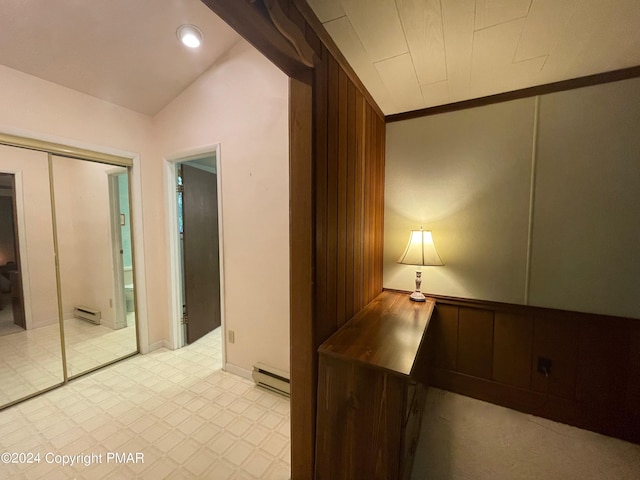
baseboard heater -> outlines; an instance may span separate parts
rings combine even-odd
[[[76,306],[74,310],[74,315],[75,317],[97,325],[101,324],[100,323],[101,317],[101,311],[93,308],[82,306]]]
[[[266,365],[261,363],[256,363],[253,368],[252,376],[256,384],[256,385],[286,396],[290,396],[290,381],[287,377],[287,373],[278,369]]]

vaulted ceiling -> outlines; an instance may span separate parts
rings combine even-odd
[[[157,113],[205,71],[240,38],[232,29],[198,0],[0,0],[0,64],[148,115]],[[201,49],[190,49],[179,43],[176,31],[183,24],[196,24],[203,33],[204,40]]]
[[[632,66],[640,65],[640,0],[307,0],[357,74],[386,114],[404,112]],[[149,115],[154,115],[212,65],[239,40],[239,36],[198,0],[0,0],[0,64]],[[184,23],[195,23],[204,33],[203,48],[191,51],[177,42],[176,29]]]
[[[352,67],[386,114],[392,114],[510,91],[542,84],[640,65],[640,0],[307,0],[310,5]]]

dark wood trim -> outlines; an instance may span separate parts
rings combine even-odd
[[[308,24],[316,33],[329,52],[336,60],[351,81],[363,95],[367,101],[374,109],[378,116],[385,118],[384,114],[373,97],[366,88],[346,59],[324,27],[311,8],[305,0],[291,0],[291,2],[298,10],[302,15]]]
[[[309,73],[311,69],[302,60],[293,45],[281,34],[273,23],[260,10],[258,4],[252,4],[244,0],[200,0],[246,40],[285,73],[292,78],[304,78],[304,75]]]
[[[316,394],[317,384],[317,362],[313,315],[314,239],[314,207],[312,131],[313,119],[313,91],[311,82],[304,82],[291,78],[290,83],[290,204],[290,352],[291,398],[291,474],[294,479],[312,478],[314,467]]]
[[[437,300],[437,305],[451,305],[463,307],[469,307],[523,315],[530,314],[533,310],[540,315],[549,316],[555,316],[565,314],[575,314],[585,318],[602,319],[624,322],[633,321],[640,321],[634,318],[574,311],[571,311],[535,306],[505,303],[483,300],[447,296],[423,292],[427,296]],[[389,289],[385,288],[384,291],[389,291],[409,294],[413,292],[407,290]]]
[[[429,373],[430,386],[443,389],[491,403],[552,420],[576,426],[581,426],[579,407],[577,403],[560,397],[550,396],[476,377],[457,372],[435,368],[430,368]]]
[[[385,116],[385,121],[389,123],[407,120],[444,113],[494,104],[519,99],[569,90],[628,79],[640,77],[640,65],[628,68],[595,74],[587,76],[555,82],[488,96],[412,111],[389,115]]]

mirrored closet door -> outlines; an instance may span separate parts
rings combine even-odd
[[[127,168],[95,162],[52,156],[52,176],[56,234],[58,249],[62,311],[68,376],[73,377],[137,351],[133,282],[133,277],[128,180]]]
[[[135,304],[134,260],[129,193],[129,170],[127,166],[84,158],[70,158],[28,148],[0,144],[0,409],[61,384],[70,379],[138,352]]]
[[[0,145],[0,405],[7,405],[64,382],[61,336],[59,320],[50,184],[47,153]]]

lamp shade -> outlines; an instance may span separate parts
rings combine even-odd
[[[420,266],[440,266],[444,265],[435,247],[431,231],[421,230],[412,230],[410,236],[407,246],[404,252],[397,261],[396,263]]]

